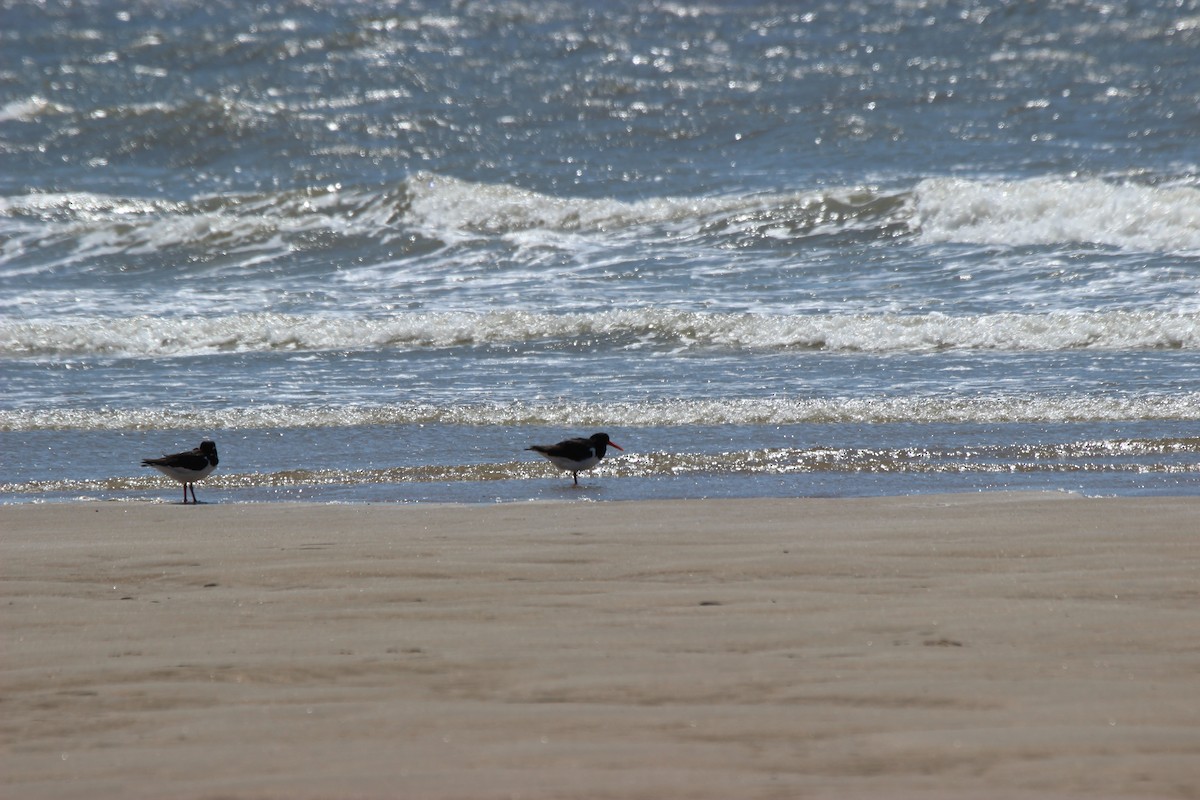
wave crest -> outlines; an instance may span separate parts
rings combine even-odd
[[[1159,187],[1105,181],[1042,178],[1019,181],[979,181],[941,178],[923,180],[915,187],[915,226],[926,241],[1011,246],[1074,244],[1101,245],[1125,250],[1187,254],[1200,253],[1200,189],[1185,186]]]
[[[113,196],[84,192],[30,194],[0,198],[0,253],[7,262],[6,273],[43,271],[88,258],[152,254],[177,250],[200,262],[226,256],[244,266],[329,247],[334,242],[358,239],[404,252],[499,237],[521,246],[533,231],[545,235],[543,242],[588,253],[600,245],[688,242],[706,248],[774,248],[817,237],[885,242],[898,237],[919,236],[923,241],[1011,246],[1090,244],[1127,250],[1185,254],[1200,253],[1200,189],[1185,186],[1157,187],[1107,181],[1043,178],[1020,181],[983,181],[949,178],[928,178],[909,188],[855,187],[725,196],[663,197],[634,200],[549,195],[510,184],[473,182],[431,173],[417,173],[393,187],[343,187],[336,184],[253,194],[223,194],[180,200]]]
[[[890,235],[905,228],[909,199],[905,192],[886,192],[864,187],[841,190],[735,196],[661,197],[629,202],[610,198],[556,197],[505,184],[483,184],[425,173],[413,178],[411,220],[433,237],[455,240],[472,235],[509,235],[534,230],[569,233],[621,235],[626,233],[642,235],[648,228],[676,238],[714,237],[719,241],[732,236],[740,240],[783,240],[855,230],[874,235]]]
[[[784,315],[691,312],[666,309],[638,309],[552,315],[526,311],[401,313],[385,317],[331,317],[262,313],[188,317],[95,317],[0,321],[0,358],[37,358],[116,356],[137,358],[239,352],[411,349],[591,341],[618,347],[641,348],[648,346],[767,350],[806,349],[839,352],[893,352],[955,349],[1037,351],[1073,349],[1191,349],[1200,347],[1200,312],[1125,311],[953,316],[940,314]]]
[[[439,405],[425,403],[319,406],[268,404],[222,409],[124,408],[120,407],[25,409],[0,410],[0,431],[75,430],[87,431],[276,429],[418,425],[450,425],[470,427],[509,427],[542,426],[568,428],[831,424],[910,423],[1024,423],[1155,420],[1200,421],[1200,392],[1137,396],[1033,395],[862,397],[674,400],[622,403],[571,402]]]

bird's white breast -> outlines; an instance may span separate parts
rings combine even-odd
[[[566,457],[549,455],[546,457],[560,469],[567,471],[576,471],[589,469],[597,464],[601,459],[597,457],[594,453],[587,458],[582,460],[576,461]]]
[[[196,470],[180,467],[176,467],[164,465],[150,465],[163,474],[173,479],[182,483],[187,483],[197,481],[206,477],[212,472],[215,467],[210,461],[202,469]]]

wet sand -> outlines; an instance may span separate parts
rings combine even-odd
[[[1200,498],[1086,499],[1060,494],[994,494],[890,498],[426,506],[78,504],[0,506],[3,644],[0,660],[0,797],[19,799],[512,798],[1094,798],[1200,797]]]

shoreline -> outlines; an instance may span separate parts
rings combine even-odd
[[[475,500],[453,494],[449,496],[407,497],[339,496],[333,493],[328,499],[291,495],[252,497],[228,497],[202,487],[198,506],[217,507],[301,506],[408,508],[454,506],[481,508],[500,506],[572,505],[662,503],[778,502],[898,500],[945,497],[950,498],[976,497],[1037,496],[1075,498],[1086,500],[1200,500],[1200,489],[1185,487],[1133,492],[1105,491],[1094,493],[1071,487],[1005,486],[942,488],[926,491],[886,491],[852,494],[819,493],[815,494],[741,493],[688,496],[671,494],[660,496],[631,495],[604,485],[572,486],[568,482],[541,493],[522,495],[494,495]],[[0,508],[45,507],[93,505],[118,507],[163,506],[183,506],[173,493],[164,492],[119,496],[74,495],[70,496],[46,496],[14,493],[0,501]],[[218,499],[205,498],[217,493]]]
[[[1196,797],[1200,768],[1196,574],[1200,574],[1200,497],[1091,498],[1060,492],[971,492],[893,497],[443,504],[203,503],[191,512],[158,502],[26,503],[0,506],[4,616],[2,785],[6,794],[39,800],[86,798],[583,798],[876,797],[1071,798]]]

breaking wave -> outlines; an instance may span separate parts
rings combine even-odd
[[[540,314],[526,311],[401,313],[379,318],[289,315],[266,313],[169,318],[146,316],[113,319],[106,317],[0,321],[0,358],[148,357],[183,356],[225,352],[245,352],[407,349],[500,345],[511,346],[580,342],[632,348],[648,346],[769,350],[799,349],[838,352],[878,352],[960,350],[1049,351],[1071,349],[1191,349],[1200,347],[1200,313],[1154,311],[1060,312],[1041,314],[1000,313],[971,316],[935,314],[790,315],[706,313],[659,309],[605,311],[593,314]]]
[[[1188,186],[1159,187],[1103,180],[1034,179],[1021,181],[985,181],[945,178],[926,179],[909,188],[856,187],[747,195],[648,198],[641,200],[555,196],[507,184],[487,184],[420,172],[396,186],[382,188],[329,185],[267,193],[215,195],[176,200],[110,196],[84,192],[27,194],[0,198],[0,253],[10,263],[3,272],[44,270],[83,259],[176,250],[203,254],[200,258],[234,254],[250,265],[360,237],[385,246],[418,238],[435,247],[483,238],[520,238],[532,230],[553,233],[559,246],[588,248],[625,241],[689,243],[703,247],[773,246],[817,236],[848,234],[882,241],[914,235],[926,241],[1015,246],[1067,244],[1097,244],[1124,250],[1192,254],[1200,252],[1200,189]],[[37,254],[28,264],[11,262]]]
[[[1098,180],[1071,180],[1043,178],[1020,181],[978,181],[940,178],[921,181],[915,189],[915,227],[927,241],[1012,246],[1071,244],[1101,245],[1125,250],[1186,254],[1200,253],[1200,188],[1185,186],[1160,187]]]
[[[1200,393],[1184,392],[1136,397],[1098,396],[990,395],[985,397],[947,396],[725,399],[701,400],[678,399],[646,402],[616,403],[563,402],[439,405],[426,403],[310,406],[286,404],[258,404],[248,407],[204,409],[102,407],[0,410],[0,431],[69,430],[217,430],[420,425],[602,427],[666,427],[670,426],[910,423],[1020,423],[1159,420],[1200,421]]]

